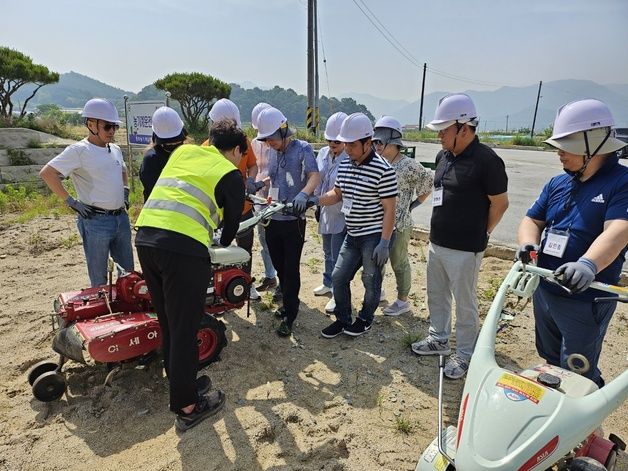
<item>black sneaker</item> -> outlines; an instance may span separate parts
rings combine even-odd
[[[269,289],[274,288],[277,286],[277,281],[275,277],[271,278],[265,277],[262,281],[258,286],[256,286],[257,291],[265,291]]]
[[[362,319],[358,317],[351,326],[344,328],[344,334],[355,337],[359,336],[367,332],[371,327],[373,323],[368,323]]]
[[[205,419],[214,415],[224,407],[226,399],[225,395],[221,390],[217,390],[206,396],[200,396],[198,401],[193,411],[188,414],[180,413],[176,415],[175,424],[176,429],[181,432],[184,432],[197,425]]]
[[[274,316],[279,319],[284,319],[286,316],[285,309],[284,311],[283,307],[274,311]]]
[[[204,395],[208,393],[211,388],[212,385],[211,380],[208,376],[204,375],[202,375],[196,379],[196,389],[199,396],[199,397]]]
[[[282,320],[281,324],[279,326],[276,331],[277,334],[282,337],[287,337],[291,335],[292,333],[292,329],[285,320]]]
[[[340,321],[336,320],[331,324],[327,327],[321,330],[321,335],[325,338],[333,338],[339,335],[343,332],[345,328],[345,324],[341,323]]]

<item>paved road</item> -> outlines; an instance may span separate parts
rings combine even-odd
[[[508,190],[510,205],[502,220],[492,234],[491,241],[497,244],[512,247],[517,247],[517,231],[519,223],[550,177],[562,173],[562,167],[555,152],[507,149],[495,149],[499,156],[504,160],[509,179],[509,186]],[[416,160],[434,162],[436,155],[441,148],[439,144],[408,142],[407,145],[416,145]],[[415,209],[412,214],[415,225],[424,229],[429,229],[431,213],[431,206],[428,201]],[[628,260],[624,265],[624,271],[628,271]],[[625,158],[621,163],[628,164]]]

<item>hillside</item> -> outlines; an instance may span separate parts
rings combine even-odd
[[[628,85],[617,84],[605,86],[591,81],[581,80],[560,80],[543,83],[535,129],[540,130],[550,125],[553,121],[558,108],[569,101],[591,97],[599,99],[608,104],[612,111],[618,126],[628,126]],[[538,90],[538,83],[524,87],[502,87],[493,91],[485,91],[465,90],[473,99],[480,115],[481,127],[485,129],[505,129],[507,116],[510,130],[531,126],[534,113],[534,107]],[[386,100],[368,95],[348,92],[341,96],[359,96],[361,101],[369,107],[376,117],[386,113],[395,116],[404,124],[418,124],[420,100],[400,105],[398,100]],[[431,120],[439,99],[449,92],[437,91],[425,95],[423,115],[425,123]]]

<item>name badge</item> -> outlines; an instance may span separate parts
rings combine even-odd
[[[435,207],[442,206],[443,200],[443,189],[444,188],[440,187],[439,188],[435,188],[432,194],[432,206]]]
[[[561,231],[552,229],[548,229],[545,244],[543,248],[543,253],[557,257],[562,258],[566,248],[567,243],[569,239],[569,233],[565,231]]]
[[[269,189],[269,197],[270,197],[272,201],[278,201],[279,199],[279,188],[277,187],[272,187],[272,185]]]
[[[353,200],[350,198],[343,198],[343,201],[341,211],[344,215],[349,215],[353,204]]]

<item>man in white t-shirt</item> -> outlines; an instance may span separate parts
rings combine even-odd
[[[107,263],[109,255],[127,272],[134,269],[130,224],[127,212],[129,195],[127,171],[120,148],[112,142],[120,121],[116,108],[107,100],[97,98],[89,100],[85,105],[82,114],[90,135],[83,140],[69,146],[60,154],[51,160],[40,172],[41,177],[51,190],[77,212],[77,226],[83,242],[91,286],[105,285],[107,281]],[[78,199],[71,196],[63,186],[61,179],[71,177]]]

